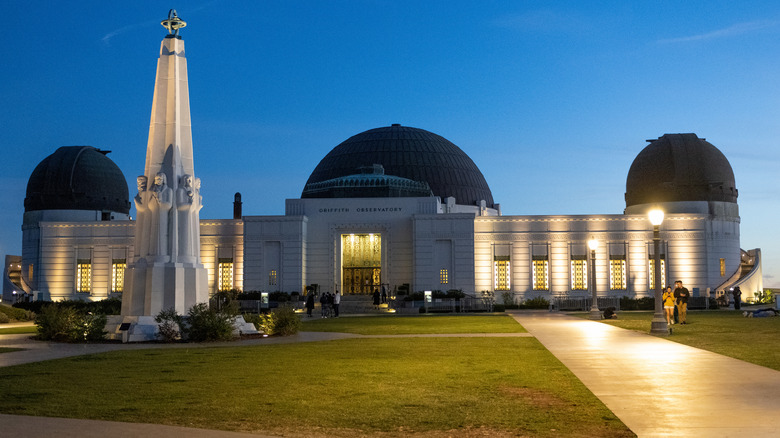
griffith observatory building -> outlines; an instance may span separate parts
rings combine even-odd
[[[649,209],[660,208],[666,213],[660,228],[661,281],[664,286],[680,279],[697,297],[740,286],[746,300],[763,289],[760,249],[741,250],[738,192],[730,162],[715,146],[694,134],[666,134],[651,142],[626,166],[625,211],[616,214],[504,216],[479,168],[465,151],[441,136],[422,129],[395,124],[355,134],[330,150],[313,169],[298,198],[285,200],[283,216],[243,216],[241,197],[237,192],[232,219],[196,219],[196,241],[189,244],[190,257],[178,256],[174,248],[164,261],[170,266],[191,264],[208,295],[224,290],[304,292],[310,290],[366,295],[383,286],[394,293],[458,289],[469,295],[494,294],[497,300],[590,296],[589,285],[593,279],[599,296],[652,297],[654,288],[653,227],[647,217]],[[3,281],[3,302],[26,297],[45,300],[98,300],[125,295],[141,259],[150,259],[149,249],[139,247],[136,231],[139,222],[130,217],[131,204],[137,204],[158,170],[139,178],[138,196],[129,192],[123,171],[100,149],[89,146],[63,146],[42,159],[29,176],[24,204],[22,255],[6,257]],[[172,91],[161,90],[161,66],[179,62],[177,100],[182,144],[190,142],[189,156],[180,156],[186,175],[171,170],[165,178],[174,191],[183,175],[192,178],[197,167],[197,147],[193,153],[189,122],[189,99],[183,44],[177,32],[168,35],[161,46],[153,108],[165,108]],[[153,109],[149,145],[159,135],[159,114]],[[596,240],[594,259],[587,243]],[[139,166],[144,153],[138,150]]]

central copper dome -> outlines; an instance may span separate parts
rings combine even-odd
[[[301,197],[306,198],[332,197],[319,190],[311,190],[318,183],[361,173],[360,169],[380,164],[384,169],[384,174],[407,179],[419,183],[427,183],[434,196],[443,198],[454,197],[459,205],[476,205],[483,199],[488,207],[493,209],[494,203],[491,191],[483,175],[470,157],[457,146],[441,136],[422,129],[395,125],[372,129],[353,136],[338,145],[325,156],[310,175]],[[365,192],[356,191],[354,196],[342,192],[342,197],[365,197]]]

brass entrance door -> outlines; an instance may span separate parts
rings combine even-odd
[[[342,280],[343,294],[371,294],[375,289],[379,289],[381,284],[381,234],[343,234],[342,239]]]

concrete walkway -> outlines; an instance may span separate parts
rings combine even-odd
[[[664,339],[558,313],[511,312],[512,316],[533,335],[569,369],[622,421],[640,437],[780,437],[780,372]]]

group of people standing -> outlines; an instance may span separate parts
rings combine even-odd
[[[331,313],[331,309],[334,317],[339,317],[339,308],[341,299],[341,295],[338,290],[333,294],[329,292],[321,294],[319,301],[321,305],[321,316],[326,319]],[[307,310],[307,315],[312,318],[312,313],[315,306],[315,294],[311,293],[306,297],[305,306]]]
[[[672,325],[679,322],[681,324],[687,324],[687,310],[690,293],[688,289],[684,287],[682,281],[678,280],[675,283],[675,287],[673,291],[671,286],[667,286],[663,294],[662,300],[667,324]]]

